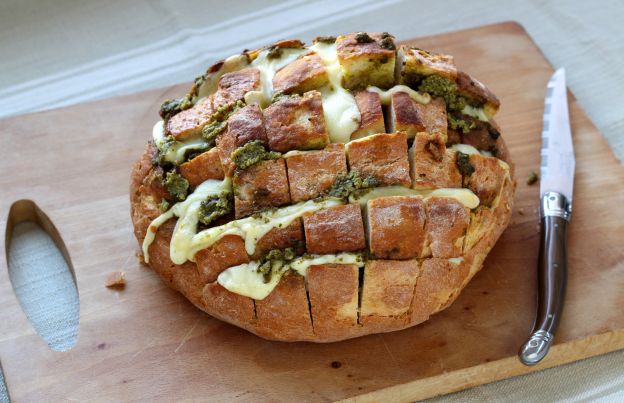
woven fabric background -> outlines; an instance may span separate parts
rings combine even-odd
[[[624,3],[617,0],[592,2],[576,0],[538,1],[485,0],[476,2],[460,1],[359,0],[343,1],[319,0],[263,1],[137,0],[133,2],[61,0],[50,2],[30,0],[2,0],[0,7],[0,116],[7,116],[62,106],[187,81],[199,74],[212,62],[246,48],[253,48],[282,38],[296,37],[309,41],[315,36],[363,30],[392,32],[398,40],[515,19],[524,26],[553,65],[566,67],[569,85],[583,107],[611,144],[620,160],[624,155]],[[624,350],[581,362],[475,388],[433,400],[458,402],[569,401],[624,401]],[[35,327],[54,348],[62,350],[70,346],[77,333],[78,300],[68,272],[53,262],[60,256],[35,228],[22,228],[15,247],[26,252],[35,275],[16,274],[18,292],[30,318],[39,322]],[[32,293],[48,292],[47,304],[42,304]],[[0,381],[0,403],[8,398]],[[54,280],[42,287],[43,277]],[[35,247],[40,255],[32,255],[28,250]]]

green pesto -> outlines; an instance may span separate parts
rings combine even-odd
[[[170,204],[164,199],[162,199],[158,206],[159,209],[161,213],[165,213],[168,209],[169,211]]]
[[[159,115],[165,120],[169,119],[176,114],[184,110],[191,108],[193,104],[190,97],[188,95],[178,99],[168,100],[162,103],[159,111]]]
[[[271,151],[267,151],[262,141],[258,140],[254,140],[236,149],[231,155],[231,159],[239,170],[244,170],[264,160],[277,159],[281,157],[281,153]]]
[[[214,147],[216,143],[216,139],[219,134],[224,131],[227,126],[227,121],[215,121],[208,124],[202,128],[202,137],[206,142],[208,147],[210,148]]]
[[[282,48],[281,48],[277,46],[273,46],[268,49],[267,56],[268,59],[280,58],[282,55]]]
[[[326,196],[347,199],[353,192],[378,186],[379,182],[375,177],[371,175],[363,177],[356,171],[350,171],[348,174],[339,176],[327,193]]]
[[[419,86],[419,91],[428,93],[434,96],[442,97],[444,99],[448,109],[452,110],[461,111],[467,104],[467,100],[458,94],[458,88],[457,84],[448,78],[436,75],[429,75],[422,80]]]
[[[335,43],[337,38],[334,36],[319,36],[314,39],[315,44],[316,43],[322,43],[331,44]]]
[[[291,94],[285,94],[282,92],[276,92],[273,96],[271,102],[271,104],[278,102],[280,102],[293,98],[301,97],[299,95],[295,93]]]
[[[539,180],[539,176],[538,175],[535,171],[531,171],[528,177],[526,182],[528,186],[535,184]]]
[[[271,278],[274,273],[273,267],[281,269],[284,264],[291,261],[295,259],[296,255],[295,251],[291,248],[287,248],[282,250],[275,249],[270,251],[260,259],[260,264],[258,268],[257,267],[257,272],[263,275],[264,282],[267,283],[271,280]]]
[[[396,45],[395,47],[394,39],[389,33],[385,32],[383,32],[381,36],[380,47],[384,49],[391,50],[396,50]]]
[[[234,207],[231,199],[226,193],[222,193],[222,194],[208,198],[208,199],[201,202],[198,213],[199,221],[205,225],[210,225],[214,220],[230,213]]]
[[[471,176],[475,172],[475,168],[470,162],[470,156],[467,154],[461,152],[457,152],[457,157],[456,161],[458,168],[460,172],[463,176]]]
[[[171,196],[177,201],[181,201],[185,200],[188,192],[189,186],[189,182],[177,172],[168,172],[164,180],[163,184]]]
[[[245,106],[245,103],[240,100],[234,103],[229,103],[222,105],[211,115],[210,120],[211,122],[220,121],[226,121],[230,117],[232,113]]]
[[[370,43],[374,42],[374,39],[367,34],[369,33],[363,32],[359,32],[355,34],[355,39],[357,43]]]
[[[448,114],[448,122],[450,127],[454,130],[461,130],[465,134],[476,128],[477,126],[474,120],[470,119],[464,119],[453,114]]]

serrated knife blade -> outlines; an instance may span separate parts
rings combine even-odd
[[[540,196],[542,196],[547,192],[556,192],[564,195],[570,203],[572,202],[575,161],[570,125],[568,108],[565,69],[560,67],[554,74],[548,82],[544,108],[542,136]]]
[[[541,224],[540,247],[538,265],[538,295],[536,318],[532,331],[528,339],[519,350],[520,361],[526,365],[536,365],[546,356],[555,336],[563,310],[567,277],[567,225],[570,219],[573,191],[575,163],[569,117],[565,76],[565,70],[561,68],[556,71],[548,82],[544,107],[541,155],[541,179],[540,186]]]

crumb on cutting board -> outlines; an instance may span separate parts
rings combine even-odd
[[[125,273],[120,271],[117,271],[109,273],[105,286],[109,288],[124,288],[126,283],[125,278]]]
[[[535,171],[531,171],[528,177],[526,182],[529,186],[534,184],[539,181],[539,176]]]

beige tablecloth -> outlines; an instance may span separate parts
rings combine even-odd
[[[0,5],[0,117],[30,112],[186,81],[202,72],[209,63],[239,51],[286,37],[298,37],[308,41],[315,36],[362,30],[390,32],[403,39],[508,20],[516,20],[522,23],[554,66],[566,66],[569,85],[586,111],[606,137],[620,158],[624,157],[624,1],[458,1],[357,0],[349,1],[206,1],[142,0],[127,2],[3,0]],[[476,388],[436,399],[442,401],[624,401],[624,350],[581,362]],[[42,326],[54,346],[62,348],[75,333],[76,321],[68,320],[58,331]],[[50,273],[49,293],[67,292],[66,278]],[[67,305],[62,298],[48,301],[52,308],[62,311]],[[21,292],[28,301],[34,284],[25,283]],[[7,398],[0,381],[0,402]]]

